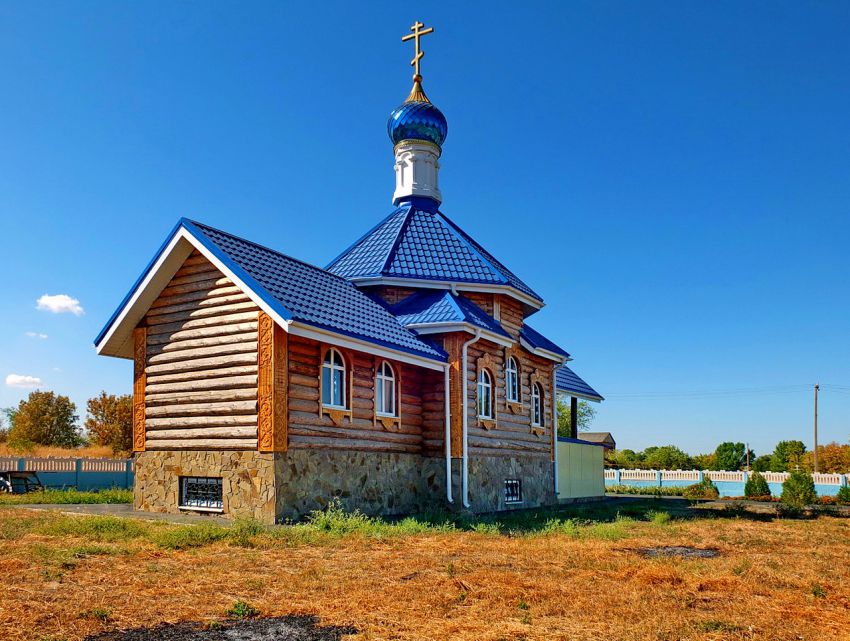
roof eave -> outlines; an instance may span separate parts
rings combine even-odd
[[[479,333],[481,337],[492,342],[505,347],[511,347],[516,343],[508,337],[502,336],[492,331],[470,323],[464,322],[442,322],[440,323],[416,323],[405,325],[407,329],[413,330],[417,333],[422,335],[446,333],[456,331],[463,331],[472,334]]]
[[[456,281],[442,281],[409,277],[365,276],[347,278],[357,286],[390,285],[433,289],[465,291],[487,293],[500,293],[509,295],[532,308],[536,311],[543,308],[546,303],[527,294],[508,284],[497,284],[475,283]]]

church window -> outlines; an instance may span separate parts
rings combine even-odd
[[[531,403],[532,425],[535,427],[544,427],[544,416],[542,404],[542,399],[543,397],[541,385],[535,382],[532,388]]]
[[[493,415],[492,402],[492,379],[487,369],[481,368],[479,373],[478,382],[478,417],[486,419],[492,419]]]
[[[396,416],[396,380],[392,366],[388,362],[384,361],[379,368],[376,379],[376,401],[377,412],[379,416],[388,416],[392,417]]]
[[[519,402],[519,380],[517,363],[514,357],[509,357],[507,362],[506,371],[506,387],[507,401],[516,403]]]
[[[324,406],[339,408],[345,408],[346,394],[345,382],[346,374],[345,362],[341,354],[335,349],[331,348],[326,352],[322,367],[322,402]]]

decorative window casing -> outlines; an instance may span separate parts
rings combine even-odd
[[[485,368],[480,368],[478,377],[477,392],[477,404],[478,418],[482,420],[492,420],[494,415],[493,412],[493,383],[491,373]]]
[[[505,479],[504,484],[504,498],[505,504],[515,504],[522,503],[523,500],[522,495],[522,484],[521,479]]]
[[[353,374],[352,369],[346,362],[345,357],[341,351],[333,347],[328,347],[323,353],[320,378],[321,414],[329,416],[336,425],[341,425],[346,415],[351,421],[350,395],[353,384],[352,378]]]
[[[375,423],[380,422],[386,430],[397,431],[400,427],[401,383],[401,371],[394,368],[389,361],[379,361],[375,374]]]
[[[222,477],[180,477],[180,508],[202,511],[214,511],[219,512],[223,511],[223,500]]]

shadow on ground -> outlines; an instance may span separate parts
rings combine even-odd
[[[177,624],[163,624],[150,628],[139,628],[121,631],[106,632],[87,637],[85,641],[339,641],[343,635],[349,635],[357,632],[356,628],[335,626],[319,626],[317,618],[312,616],[286,616],[282,617],[259,618],[217,623],[182,622]]]

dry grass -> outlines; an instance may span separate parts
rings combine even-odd
[[[24,451],[10,448],[8,444],[4,443],[0,443],[0,456],[56,457],[67,458],[76,458],[80,457],[97,458],[125,458],[123,457],[114,455],[111,448],[107,446],[91,446],[80,448],[65,448],[42,446],[35,446],[32,450]]]
[[[0,638],[9,641],[56,639],[78,640],[93,632],[184,620],[217,620],[239,599],[259,609],[263,615],[316,614],[324,624],[350,625],[360,630],[354,639],[528,641],[558,639],[667,640],[702,639],[828,640],[850,638],[850,521],[823,516],[815,520],[781,520],[762,522],[733,518],[670,520],[650,514],[651,521],[623,521],[600,526],[576,523],[525,534],[497,534],[494,528],[480,528],[481,532],[427,530],[423,533],[373,536],[360,531],[341,536],[315,536],[306,544],[293,535],[247,533],[243,538],[199,537],[193,549],[171,550],[156,538],[179,528],[137,521],[80,523],[93,517],[58,517],[9,508],[0,511],[0,576],[4,576],[4,595],[0,603]],[[713,559],[643,558],[635,549],[654,545],[689,545],[718,548],[722,555]]]

